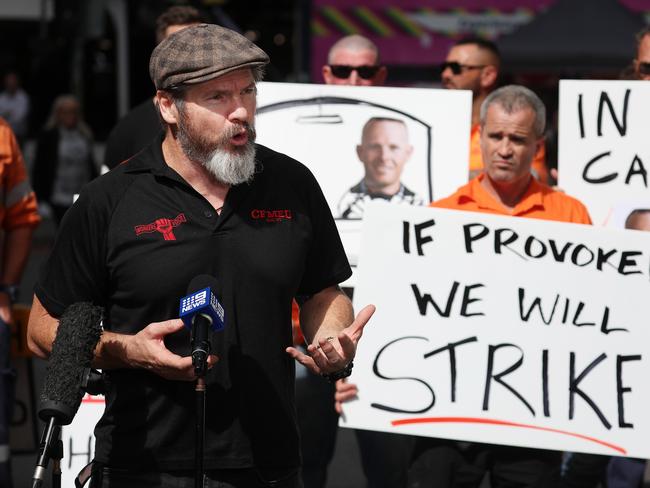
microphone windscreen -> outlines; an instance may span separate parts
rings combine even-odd
[[[64,312],[60,320],[50,356],[41,397],[41,407],[39,415],[44,421],[55,416],[63,426],[71,422],[79,406],[84,393],[84,378],[91,367],[94,351],[102,332],[102,321],[103,309],[88,302],[81,302],[70,305]]]

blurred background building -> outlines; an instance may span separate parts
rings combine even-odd
[[[633,57],[634,34],[650,17],[650,0],[276,0],[272,2],[224,0],[166,1],[158,0],[3,0],[0,5],[0,72],[15,70],[21,75],[23,87],[31,96],[30,128],[34,131],[42,127],[53,99],[60,93],[75,93],[83,103],[87,121],[100,141],[104,138],[119,116],[152,94],[153,88],[148,76],[148,57],[155,44],[154,27],[156,16],[173,4],[191,4],[200,9],[209,20],[240,31],[268,52],[272,60],[266,80],[321,82],[320,71],[330,45],[341,36],[359,32],[376,42],[389,69],[389,85],[435,86],[440,78],[435,68],[455,40],[468,35],[480,35],[496,41],[503,51],[505,80],[522,82],[551,97],[559,78],[617,78]]]

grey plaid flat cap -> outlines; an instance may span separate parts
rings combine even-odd
[[[173,86],[201,83],[239,69],[260,67],[269,63],[269,57],[265,52],[243,36],[232,30],[213,24],[198,24],[183,29],[169,36],[156,47],[151,55],[149,67],[150,75],[156,89],[167,89]]]

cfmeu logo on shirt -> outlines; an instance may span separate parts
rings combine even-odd
[[[163,236],[164,240],[176,240],[173,230],[174,228],[179,226],[187,221],[184,213],[180,213],[177,217],[172,219],[166,218],[160,218],[149,224],[136,225],[134,229],[137,237],[145,233],[160,232]]]
[[[278,222],[284,220],[292,220],[292,213],[290,209],[253,209],[250,213],[252,219],[257,220],[262,220],[268,222]]]

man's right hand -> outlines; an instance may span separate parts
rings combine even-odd
[[[93,366],[102,369],[142,368],[169,380],[192,381],[196,379],[191,357],[182,357],[173,353],[166,348],[164,339],[167,335],[180,331],[184,326],[180,318],[150,324],[133,336],[104,330],[95,351]],[[53,318],[43,306],[38,298],[34,296],[28,327],[27,338],[29,348],[37,356],[45,359],[49,357],[58,326],[58,319]],[[210,355],[207,360],[208,370],[218,362],[218,356]]]
[[[164,343],[165,336],[179,331],[185,326],[180,318],[150,324],[126,341],[126,358],[131,366],[146,369],[166,379],[184,381],[192,381],[196,379],[191,357],[182,357],[173,353],[167,349]],[[207,362],[209,370],[218,360],[218,356],[210,355]],[[104,338],[104,342],[110,342],[111,338]]]
[[[357,396],[358,392],[358,388],[356,384],[348,383],[345,379],[341,379],[336,382],[335,401],[335,410],[340,416],[343,412],[343,403],[353,399]]]

